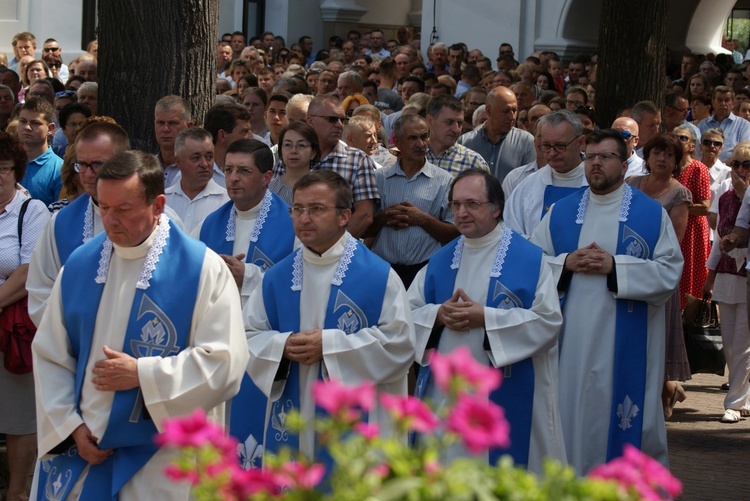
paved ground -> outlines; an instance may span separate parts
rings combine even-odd
[[[685,402],[677,404],[671,420],[667,423],[670,464],[673,474],[683,482],[684,493],[680,501],[704,501],[743,500],[750,499],[750,418],[735,424],[726,424],[718,422],[723,413],[723,399],[726,394],[719,386],[726,381],[725,377],[701,374],[684,384],[688,397]],[[0,468],[4,465],[4,446],[0,450]],[[4,487],[3,478],[0,474],[0,498]]]
[[[720,385],[726,381],[726,377],[712,375],[698,374],[683,385],[689,397],[682,403],[678,403],[671,419],[667,422],[668,441],[671,471],[683,482],[684,492],[680,499],[684,501],[743,500],[750,499],[750,419],[745,419],[732,425],[719,422],[724,410],[723,401],[726,392],[720,390]]]

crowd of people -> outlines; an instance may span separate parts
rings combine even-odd
[[[135,152],[117,118],[98,114],[96,44],[65,66],[60,43],[49,37],[38,52],[35,35],[24,31],[13,38],[14,58],[0,57],[0,233],[5,250],[0,258],[0,327],[5,344],[9,312],[18,310],[38,329],[32,345],[34,370],[20,375],[0,366],[0,389],[7,404],[0,408],[0,433],[5,433],[10,469],[9,500],[26,499],[28,474],[36,464],[32,496],[92,500],[114,491],[125,499],[188,499],[188,487],[163,481],[162,470],[175,453],[154,448],[151,438],[167,418],[202,408],[239,440],[238,459],[245,468],[261,467],[264,454],[287,445],[314,459],[321,455],[312,424],[296,437],[284,419],[292,409],[314,421],[317,411],[309,391],[318,379],[374,384],[378,392],[446,401],[430,374],[430,355],[466,346],[477,361],[503,370],[504,382],[489,398],[503,406],[511,428],[511,446],[486,452],[487,462],[506,454],[531,471],[540,472],[544,457],[568,463],[581,475],[619,454],[628,442],[668,465],[665,421],[687,394],[679,383],[691,378],[680,315],[690,296],[718,301],[729,375],[723,422],[734,423],[750,413],[750,354],[745,270],[750,223],[750,198],[744,197],[750,177],[750,66],[727,40],[731,54],[687,54],[665,79],[665,102],[640,101],[622,109],[611,125],[598,122],[595,109],[597,55],[581,55],[565,62],[552,51],[533,53],[520,62],[509,43],[501,43],[495,60],[461,43],[430,45],[424,58],[410,28],[403,27],[388,41],[382,29],[331,37],[327,48],[316,51],[308,35],[291,44],[269,31],[248,40],[242,32],[224,34],[217,43],[215,103],[198,125],[185,98],[167,94],[153,104],[156,152]],[[395,434],[388,411],[378,406],[367,416],[385,434]],[[457,444],[442,453],[446,459],[472,454]]]

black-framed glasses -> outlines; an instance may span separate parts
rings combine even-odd
[[[307,116],[321,118],[327,121],[331,124],[335,124],[340,121],[343,125],[345,125],[349,122],[349,118],[345,116],[344,117],[338,116],[313,115],[309,115]]]
[[[60,47],[50,47],[46,48],[43,48],[43,52],[56,52],[60,50]]]
[[[562,153],[566,151],[569,145],[576,141],[580,136],[575,136],[572,140],[565,144],[564,145],[560,144],[551,145],[549,144],[540,144],[538,148],[544,153],[548,153],[550,150],[554,149],[558,153]]]
[[[731,164],[733,169],[738,169],[741,167],[745,169],[750,169],[750,160],[743,161],[741,162],[737,160],[731,162]]]
[[[335,209],[340,210],[345,208],[343,207],[334,206],[318,205],[314,205],[307,207],[296,205],[289,208],[289,212],[292,218],[300,218],[305,212],[312,218],[316,218],[321,216],[331,209]]]
[[[95,161],[95,162],[88,163],[82,162],[78,162],[74,163],[74,168],[76,172],[81,173],[87,168],[91,170],[95,175],[100,170],[104,163],[104,162]]]
[[[589,163],[593,162],[597,157],[603,162],[615,159],[619,159],[620,161],[624,161],[624,159],[618,155],[612,152],[597,152],[593,153],[586,153],[585,158],[585,162]]]
[[[723,146],[723,142],[719,141],[714,141],[707,139],[702,140],[702,145],[707,147],[711,147],[720,148]]]
[[[681,109],[671,105],[668,105],[666,106],[682,114],[686,114],[689,112],[689,108]]]

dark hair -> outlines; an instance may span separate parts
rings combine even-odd
[[[85,83],[87,80],[83,77],[79,75],[70,75],[67,81],[66,82],[65,89],[73,89],[70,86],[71,83],[77,81],[83,83]]]
[[[404,76],[402,84],[406,82],[412,82],[417,84],[418,86],[418,92],[424,92],[425,90],[425,85],[424,81],[420,78],[414,75],[410,75],[405,77]]]
[[[314,165],[321,159],[321,152],[317,135],[314,129],[309,125],[306,122],[291,122],[281,130],[278,141],[279,157],[283,163],[282,144],[287,132],[290,131],[294,131],[301,135],[306,140],[310,142],[313,153],[313,157],[310,162]]]
[[[622,136],[621,132],[613,129],[602,129],[600,130],[596,130],[589,133],[586,138],[586,145],[593,144],[598,144],[606,140],[614,140],[617,144],[617,153],[623,161],[626,161],[628,157],[627,152],[627,146]]]
[[[394,137],[399,139],[403,137],[403,129],[404,125],[415,122],[419,122],[425,125],[429,129],[428,123],[423,117],[418,114],[403,114],[395,120],[392,129],[392,133]]]
[[[449,201],[453,201],[453,191],[456,184],[459,180],[472,176],[482,177],[485,182],[485,186],[489,202],[497,208],[500,212],[496,221],[501,221],[503,216],[503,211],[505,202],[505,198],[501,183],[495,176],[488,171],[480,169],[467,169],[460,172],[452,182],[448,195]]]
[[[13,162],[13,170],[16,183],[19,182],[23,179],[25,173],[27,162],[27,154],[22,146],[15,137],[5,132],[0,131],[0,161],[5,161],[9,160]]]
[[[660,133],[650,139],[643,149],[643,155],[644,157],[646,170],[650,173],[650,167],[648,163],[650,155],[653,150],[659,150],[671,152],[675,158],[675,167],[672,174],[674,176],[678,172],[680,163],[683,157],[683,149],[682,144],[678,138],[674,135],[669,133]]]
[[[297,181],[293,188],[293,196],[297,190],[306,188],[319,183],[324,184],[332,190],[335,194],[336,206],[350,209],[352,205],[352,191],[347,181],[340,175],[330,170],[318,169],[310,172]],[[337,212],[341,210],[337,208]]]
[[[54,121],[55,110],[52,104],[50,104],[47,100],[40,98],[33,97],[28,99],[19,106],[19,113],[24,110],[39,113],[43,113],[43,118],[48,124]]]
[[[240,139],[231,143],[227,148],[226,153],[243,153],[251,155],[256,166],[261,173],[264,173],[272,170],[274,165],[273,158],[273,154],[267,145],[255,139]]]
[[[88,106],[83,105],[78,103],[70,103],[72,104],[65,105],[60,111],[58,115],[58,120],[61,128],[64,129],[70,116],[75,113],[79,113],[83,115],[87,118],[91,116],[91,112]]]
[[[444,107],[446,107],[454,111],[464,112],[465,108],[464,104],[458,99],[453,96],[439,95],[430,99],[427,105],[426,114],[435,117],[441,112]],[[472,91],[470,89],[467,93]]]
[[[204,128],[210,132],[213,138],[214,145],[215,144],[220,130],[223,130],[228,133],[234,130],[237,120],[241,120],[250,121],[250,115],[246,108],[238,104],[224,103],[215,105],[208,110],[204,124]]]
[[[243,96],[243,101],[246,96],[250,94],[254,95],[260,99],[263,105],[264,111],[267,107],[268,101],[268,96],[266,92],[262,89],[258,87],[252,87],[247,90]]]
[[[174,150],[176,156],[181,157],[185,147],[186,140],[190,139],[197,142],[203,142],[207,140],[213,142],[213,139],[211,135],[206,129],[196,126],[192,126],[182,130],[176,135]]]
[[[97,121],[95,122],[87,123],[78,133],[76,137],[76,145],[82,142],[95,140],[100,136],[108,136],[113,146],[113,152],[116,154],[130,149],[130,143],[128,133],[120,126],[115,123],[103,122]]]
[[[97,174],[97,179],[118,180],[127,179],[136,173],[143,187],[146,204],[152,204],[157,196],[164,194],[164,176],[163,169],[154,155],[136,150],[130,150],[118,153],[105,162]]]
[[[256,75],[252,73],[250,73],[245,75],[240,79],[245,81],[249,86],[250,87],[258,87],[258,80]]]

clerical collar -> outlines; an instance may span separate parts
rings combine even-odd
[[[590,193],[591,201],[600,205],[605,205],[617,202],[621,200],[624,194],[625,186],[625,182],[614,191],[604,195],[598,195],[592,192]]]
[[[551,168],[552,179],[565,180],[570,180],[575,179],[585,174],[584,164],[583,162],[571,170],[565,173],[560,173],[555,170]]]
[[[235,206],[235,210],[239,219],[246,220],[251,220],[257,218],[263,204],[263,198],[257,205],[249,209],[244,211],[240,210]]]
[[[349,234],[346,230],[341,237],[327,250],[320,255],[305,245],[302,246],[303,252],[302,254],[305,260],[312,263],[322,265],[330,264],[337,261],[341,256],[349,239],[353,237]]]
[[[465,246],[469,248],[480,248],[485,247],[489,245],[494,245],[500,240],[502,233],[503,223],[498,223],[494,229],[485,235],[477,238],[465,238]]]

